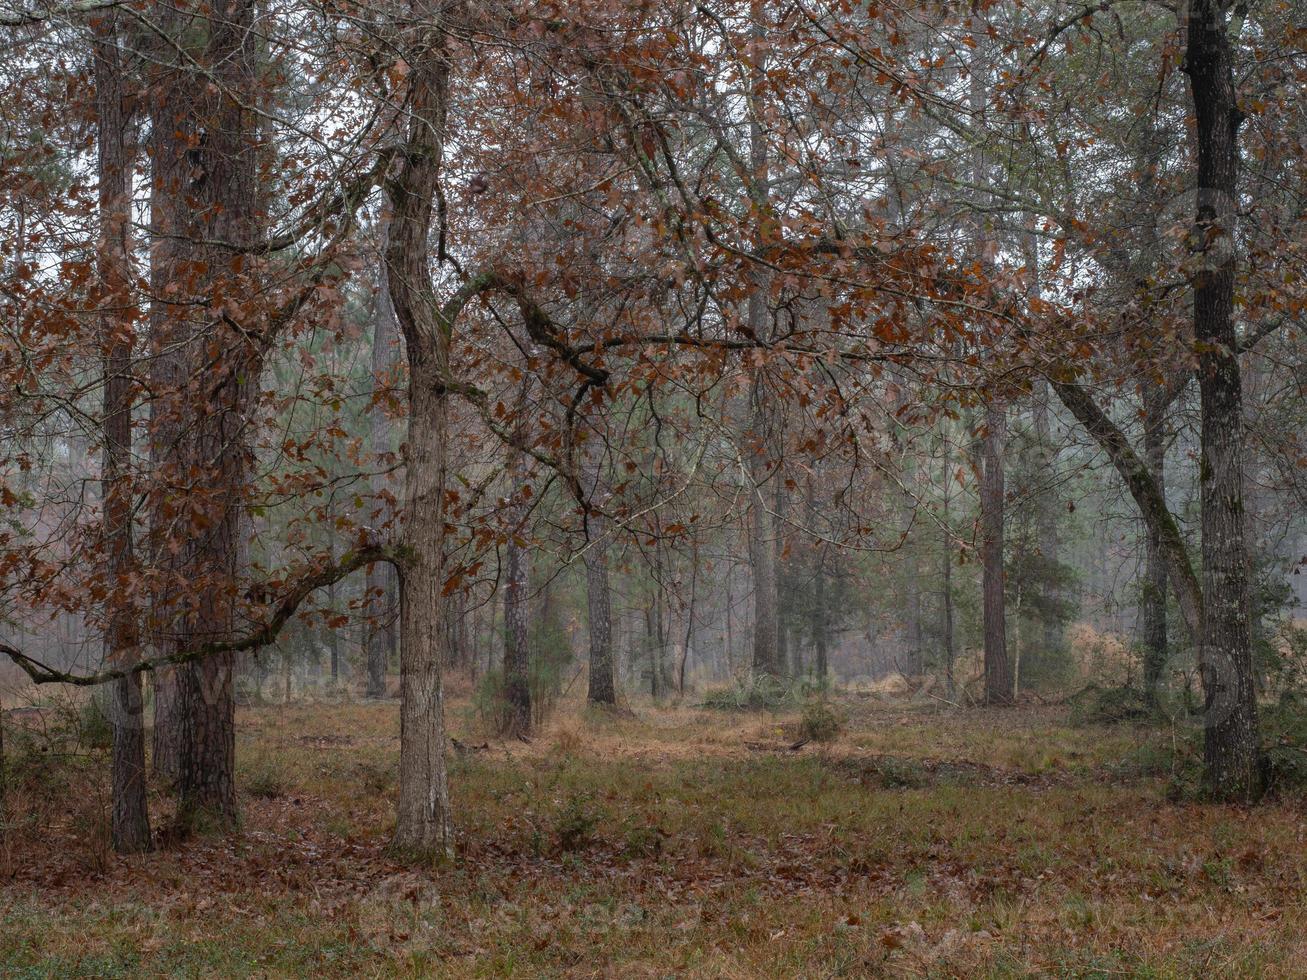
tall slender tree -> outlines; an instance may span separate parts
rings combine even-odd
[[[138,644],[137,612],[131,600],[135,562],[131,470],[133,388],[132,363],[135,335],[130,289],[131,183],[133,168],[128,142],[130,131],[117,13],[110,11],[100,16],[93,28],[97,123],[99,241],[97,266],[101,289],[101,324],[104,378],[103,413],[104,454],[102,475],[104,544],[107,554],[105,662],[125,666],[135,657]],[[111,839],[114,849],[122,854],[149,850],[151,839],[146,793],[146,767],[141,674],[132,672],[112,683],[109,693],[109,713],[113,730]]]

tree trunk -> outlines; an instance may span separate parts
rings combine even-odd
[[[752,664],[754,677],[777,677],[783,673],[779,658],[779,646],[777,604],[776,553],[772,518],[763,501],[765,493],[763,485],[768,478],[768,467],[765,449],[759,446],[751,450],[751,474],[754,485],[748,519],[748,546],[753,575],[754,632]],[[760,408],[755,414],[754,439],[766,446],[760,431],[763,412]],[[763,397],[759,392],[754,397]]]
[[[511,498],[509,509],[510,531],[505,550],[505,567],[503,596],[505,629],[503,662],[504,700],[501,734],[520,737],[528,736],[532,727],[531,653],[530,644],[530,558],[528,545],[523,535],[529,515],[526,454],[515,448],[508,448],[512,454],[508,469],[508,479]],[[529,412],[530,374],[525,372],[518,402],[513,437],[515,443],[521,445],[527,436],[526,419]]]
[[[951,501],[953,481],[952,463],[946,448],[943,459],[942,541],[941,546],[941,607],[942,619],[941,628],[944,651],[945,678],[947,695],[952,700],[956,695],[955,670],[954,613],[952,591],[952,575],[953,553],[951,514]]]
[[[1006,638],[1004,545],[1005,498],[1003,460],[1006,424],[1005,411],[992,394],[986,404],[980,494],[982,553],[983,629],[985,698],[988,704],[1011,704],[1013,693]],[[974,115],[981,119],[986,107],[991,69],[987,36],[982,30],[977,32],[979,43],[972,52],[969,85],[969,104]],[[978,206],[983,207],[989,203],[989,174],[984,145],[975,143],[972,156],[972,179],[978,191]],[[992,272],[987,230],[981,213],[976,211],[974,236],[978,262]]]
[[[723,649],[728,671],[733,677],[735,672],[734,659],[734,623],[733,606],[734,602],[733,583],[734,566],[732,565],[726,571],[724,620],[725,632],[723,644]]]
[[[104,373],[103,529],[109,572],[105,658],[109,664],[122,665],[134,657],[138,641],[135,608],[123,595],[134,586],[128,579],[134,569],[132,518],[133,498],[130,476],[133,324],[131,318],[114,312],[129,309],[131,173],[126,139],[129,122],[124,106],[123,78],[115,14],[110,12],[97,23],[94,58],[98,137],[100,247],[98,261],[105,312],[101,315]],[[113,731],[111,840],[119,854],[150,850],[151,836],[147,805],[141,677],[136,672],[112,683],[108,711]]]
[[[190,625],[190,637],[223,638],[230,636],[237,622],[236,586],[240,575],[243,496],[248,478],[246,427],[262,367],[261,352],[227,323],[213,316],[205,321],[201,341],[190,347],[189,375],[205,384],[183,450],[193,473],[203,473],[207,498],[198,503],[199,534],[189,543],[192,567],[209,573],[228,588],[207,590]],[[197,102],[199,145],[185,147],[190,179],[185,190],[187,204],[200,206],[197,241],[226,242],[238,247],[252,245],[258,238],[258,184],[257,95],[253,0],[228,0],[206,23],[206,49],[201,63],[214,65],[221,85],[195,72],[203,93]],[[178,820],[184,828],[202,815],[203,822],[228,830],[236,825],[233,655],[223,653],[181,667],[179,690],[183,721],[178,782]],[[257,266],[238,252],[202,246],[208,292],[250,298],[258,295],[254,276]],[[225,354],[212,368],[214,346]]]
[[[779,652],[778,593],[774,520],[763,502],[766,496],[765,485],[772,476],[770,460],[774,421],[762,376],[758,371],[751,386],[752,418],[750,425],[749,469],[752,482],[748,527],[749,549],[754,581],[754,635],[752,664],[754,677],[779,676],[785,672]],[[751,196],[758,201],[765,201],[769,192],[767,136],[756,111],[765,91],[765,53],[766,9],[761,0],[751,0],[752,40],[756,47],[751,86],[755,110],[750,123],[749,146],[752,185]],[[748,328],[760,341],[770,337],[769,299],[771,278],[766,267],[759,265],[750,270],[746,314]],[[760,247],[766,242],[760,213],[755,238]]]
[[[684,695],[685,691],[687,665],[694,638],[697,607],[699,549],[697,535],[692,539],[690,561],[691,575],[688,602],[686,609],[686,622],[681,654],[677,670],[676,687],[679,695]]]
[[[531,732],[531,709],[529,623],[530,612],[529,591],[529,560],[525,543],[520,538],[520,528],[513,527],[506,549],[504,595],[505,643],[503,656],[504,710],[501,733],[512,736],[526,736]],[[514,485],[514,491],[520,490],[520,486]]]
[[[655,701],[665,697],[668,691],[667,676],[665,665],[665,650],[666,636],[662,596],[660,592],[655,596],[647,610],[645,619],[650,668],[650,692]]]
[[[388,563],[378,562],[369,567],[366,574],[367,604],[366,658],[367,666],[366,697],[377,698],[385,697],[387,671],[396,651],[395,591],[397,579],[394,567]],[[399,353],[399,336],[391,301],[388,271],[384,260],[378,272],[378,286],[374,306],[371,366],[374,383],[379,386],[393,384]],[[392,450],[391,426],[396,424],[387,418],[381,404],[373,405],[370,428],[371,448],[375,456],[382,457]],[[379,526],[379,536],[393,535],[391,508],[380,495],[387,482],[379,473],[373,480],[373,490],[378,496],[374,505],[378,512],[374,518]],[[381,249],[384,257],[389,241],[390,209],[388,205],[383,208],[381,223]]]
[[[607,557],[607,542],[604,537],[603,518],[592,514],[588,519],[589,528],[596,542],[585,554],[590,647],[588,699],[589,703],[612,706],[616,704],[616,690],[613,657],[610,599],[610,587]]]
[[[213,296],[258,297],[250,260],[240,249],[256,240],[258,199],[252,2],[233,0],[215,15],[168,14],[163,27],[182,53],[168,46],[152,88],[154,272],[156,295],[168,297],[156,311],[155,344],[172,350],[156,368],[162,382],[151,438],[166,484],[191,488],[179,501],[166,496],[153,507],[154,553],[179,572],[179,580],[199,585],[198,602],[182,606],[193,597],[166,596],[155,626],[177,621],[163,643],[178,649],[230,635],[234,622],[240,554],[239,527],[246,472],[245,422],[261,367],[260,352],[224,318],[211,313]],[[235,824],[233,658],[224,654],[174,669],[162,679],[156,723],[156,765],[165,772],[175,769],[179,796],[178,823],[183,830],[202,816],[206,826],[227,828]],[[169,556],[179,534],[186,535],[179,555]],[[247,308],[236,315],[254,322],[257,313]],[[193,65],[214,65],[211,76]]]
[[[1003,461],[1006,421],[1003,409],[991,401],[986,407],[986,430],[983,441],[983,461],[980,492],[982,534],[982,571],[985,696],[988,704],[1006,704],[1012,701],[1012,678],[1008,660],[1005,613],[1004,528],[1005,512]]]
[[[1161,533],[1157,527],[1146,523],[1146,562],[1144,587],[1141,599],[1142,637],[1144,660],[1144,686],[1150,701],[1156,701],[1162,671],[1168,655],[1167,588],[1167,569],[1163,554]],[[1144,437],[1144,460],[1160,495],[1165,498],[1165,405],[1159,397],[1145,396]]]
[[[1194,334],[1200,395],[1200,482],[1204,611],[1201,638],[1201,668],[1205,698],[1205,772],[1209,792],[1221,799],[1253,799],[1261,794],[1263,782],[1251,648],[1249,577],[1242,504],[1243,446],[1242,388],[1234,314],[1236,260],[1234,234],[1238,161],[1237,136],[1242,116],[1236,102],[1226,5],[1217,0],[1190,0],[1185,68],[1189,76],[1196,122],[1197,168],[1197,203],[1191,245],[1193,252]]]
[[[447,40],[439,13],[422,0],[414,0],[408,35],[401,40],[411,52],[408,97],[408,128],[399,170],[390,184],[393,212],[385,257],[393,309],[405,339],[409,370],[409,423],[403,540],[406,555],[400,583],[401,746],[399,799],[394,847],[409,854],[452,857],[453,847],[447,780],[440,650],[445,570],[445,495],[448,430],[449,343],[459,307],[454,301],[440,307],[431,284],[428,243],[443,149],[448,86]],[[464,303],[475,291],[467,287],[458,293]]]
[[[444,490],[447,453],[447,398],[424,360],[416,364],[410,363],[410,408],[404,537],[409,562],[401,577],[400,626],[401,694],[400,792],[394,843],[399,850],[421,857],[453,855],[445,756],[440,642],[444,609]],[[439,359],[443,373],[447,349]]]
[[[184,248],[179,188],[183,185],[184,154],[176,134],[174,105],[191,97],[180,73],[164,68],[150,82],[151,139],[150,280],[151,291],[149,381],[150,388],[149,457],[157,481],[163,485],[182,485],[179,448],[186,373],[183,345],[187,334],[185,321],[165,298],[181,276]],[[173,623],[179,598],[170,575],[180,560],[167,541],[174,519],[172,502],[164,493],[151,495],[149,538],[151,564],[166,574],[164,588],[151,594],[150,641],[156,653],[165,653],[175,640]],[[152,764],[155,775],[174,783],[180,768],[181,723],[178,709],[177,668],[167,665],[152,672],[153,703]],[[172,25],[176,18],[168,15],[164,23]]]

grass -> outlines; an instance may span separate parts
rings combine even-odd
[[[242,709],[238,719],[244,828],[236,838],[201,838],[142,858],[106,858],[82,831],[104,800],[99,790],[49,808],[8,848],[9,876],[0,888],[0,975],[8,976],[705,976],[1298,976],[1307,946],[1298,928],[1307,895],[1304,806],[1286,797],[1254,810],[1168,801],[1165,775],[1121,761],[1161,751],[1158,736],[1130,727],[1073,728],[1064,709],[1036,708],[948,713],[890,702],[842,700],[843,731],[832,743],[789,750],[800,716],[639,707],[633,717],[566,710],[530,744],[498,744],[451,757],[451,784],[459,821],[459,859],[441,870],[406,867],[386,855],[395,791],[397,713],[393,703]],[[468,725],[457,706],[450,715],[466,745],[484,742]]]

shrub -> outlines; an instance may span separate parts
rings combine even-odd
[[[1128,685],[1104,688],[1094,685],[1086,689],[1072,699],[1071,722],[1078,725],[1111,724],[1133,721],[1148,721],[1156,718],[1156,711],[1143,691]]]
[[[77,742],[83,748],[94,751],[106,751],[112,749],[113,739],[113,731],[112,726],[106,714],[102,709],[98,698],[90,698],[81,705],[75,720]]]
[[[911,760],[886,756],[876,760],[872,770],[879,784],[885,789],[911,789],[924,787],[929,781],[927,773],[920,763]]]
[[[396,773],[394,767],[382,764],[364,761],[357,764],[356,769],[361,786],[369,796],[378,797],[384,796],[389,793],[396,783]]]
[[[1276,703],[1262,709],[1261,720],[1270,787],[1282,791],[1301,791],[1307,788],[1307,701],[1291,690],[1282,695]]]
[[[813,698],[804,703],[800,720],[798,734],[801,739],[807,739],[820,743],[832,742],[843,730],[846,720],[842,712],[835,708],[824,698]]]
[[[623,850],[625,855],[632,858],[641,857],[656,857],[660,855],[662,850],[662,841],[665,834],[660,828],[646,824],[636,824],[628,827],[626,831]]]
[[[699,707],[717,710],[743,711],[758,710],[776,711],[799,706],[808,691],[808,685],[804,682],[765,675],[731,687],[707,691]]]
[[[246,790],[254,797],[262,799],[276,799],[286,795],[286,782],[283,776],[276,768],[266,761],[260,761],[251,767],[247,773],[244,781]]]
[[[583,797],[569,797],[556,817],[554,829],[560,851],[567,853],[579,850],[589,845],[600,822],[600,813],[593,807],[591,799]]]

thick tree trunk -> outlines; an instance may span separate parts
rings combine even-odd
[[[168,595],[156,612],[156,628],[165,629],[164,644],[179,648],[230,635],[233,627],[241,550],[238,537],[246,469],[245,423],[261,365],[247,338],[209,310],[215,294],[249,300],[258,295],[251,261],[239,248],[256,240],[258,192],[254,70],[253,5],[249,0],[232,0],[210,15],[171,12],[162,26],[185,53],[165,44],[152,94],[154,231],[152,270],[157,294],[166,298],[156,312],[155,344],[169,351],[155,369],[161,382],[152,433],[152,450],[169,485],[190,488],[180,500],[167,493],[153,506],[154,553],[179,573],[179,581],[199,584],[199,604],[184,606],[193,596]],[[157,767],[176,773],[179,826],[184,829],[199,819],[210,828],[235,825],[234,722],[231,656],[219,656],[175,669],[161,680],[156,721]],[[257,312],[246,307],[235,315],[256,329]],[[185,542],[179,554],[170,556],[180,534]],[[215,66],[211,75],[195,68],[196,63]]]
[[[1005,493],[1003,466],[1006,421],[1003,409],[991,401],[986,407],[986,414],[980,494],[982,534],[982,572],[985,699],[988,704],[1011,704],[1013,694],[1012,677],[1008,657],[1006,631],[1004,547]]]
[[[1222,799],[1253,799],[1262,793],[1263,781],[1251,647],[1249,576],[1242,501],[1243,457],[1242,388],[1234,317],[1236,188],[1238,165],[1237,136],[1242,116],[1236,102],[1226,5],[1217,0],[1190,0],[1185,68],[1189,76],[1196,122],[1197,170],[1197,205],[1191,243],[1193,252],[1194,330],[1200,397],[1200,483],[1204,598],[1201,661],[1206,710],[1204,759],[1209,792]]]
[[[185,320],[164,297],[171,295],[185,259],[180,191],[184,184],[185,155],[178,129],[174,105],[192,98],[183,73],[162,68],[150,83],[151,140],[150,279],[151,291],[149,380],[150,390],[149,453],[151,468],[162,485],[182,485],[179,443],[181,432],[186,374],[184,346],[190,332]],[[149,536],[151,564],[165,573],[165,588],[151,595],[150,642],[157,654],[167,651],[175,641],[174,621],[179,598],[169,573],[176,571],[179,559],[168,540],[175,517],[169,495],[156,493],[151,496]],[[152,672],[153,703],[152,764],[155,774],[172,784],[180,769],[181,722],[178,707],[177,668],[166,666]],[[164,25],[173,25],[175,17],[166,17]]]
[[[441,354],[439,374],[427,369],[427,362],[410,363],[411,386],[404,539],[409,562],[401,578],[400,626],[401,708],[400,792],[394,845],[400,850],[419,856],[453,855],[445,756],[440,642],[444,609],[444,491],[447,454],[447,402],[441,381],[447,354]]]
[[[129,120],[124,108],[123,77],[115,14],[109,12],[96,24],[94,60],[98,125],[98,200],[100,227],[98,266],[103,291],[101,325],[105,379],[104,396],[103,527],[109,574],[105,660],[119,666],[134,657],[138,639],[135,609],[122,595],[134,586],[128,579],[133,570],[132,492],[130,480],[133,322],[118,312],[129,308],[130,163],[126,143]],[[140,673],[134,673],[111,684],[108,710],[113,732],[111,841],[117,853],[137,853],[152,847],[146,795],[145,751]]]
[[[439,304],[431,286],[428,243],[443,149],[448,86],[447,40],[438,7],[414,0],[404,49],[411,52],[408,99],[408,127],[400,169],[390,184],[393,212],[385,258],[393,309],[404,338],[409,367],[409,429],[404,509],[405,565],[401,574],[400,631],[401,703],[400,784],[394,847],[408,854],[452,857],[453,845],[447,781],[440,650],[445,572],[445,494],[448,429],[449,344],[460,303]],[[460,291],[461,303],[474,295],[471,287]]]
[[[247,338],[214,316],[203,322],[200,342],[190,346],[189,376],[204,385],[191,407],[199,411],[186,430],[185,453],[191,472],[204,474],[205,492],[194,513],[197,528],[187,551],[194,570],[212,575],[218,587],[207,590],[190,625],[190,637],[225,638],[235,630],[242,554],[243,498],[248,479],[247,425],[262,368],[261,351],[252,350]],[[208,76],[196,78],[203,92],[196,104],[201,144],[186,149],[189,168],[188,203],[199,203],[197,239],[250,247],[258,238],[258,156],[255,63],[257,42],[252,29],[256,9],[253,0],[227,0],[205,23],[207,36],[201,64],[212,64],[222,84],[215,86]],[[181,667],[179,689],[183,720],[178,781],[178,821],[185,827],[198,818],[208,825],[232,829],[237,819],[235,788],[234,656],[223,654]],[[237,251],[201,246],[208,289],[230,297],[257,298],[256,263]],[[251,308],[240,315],[254,323],[259,313]],[[215,368],[212,348],[224,352]]]

